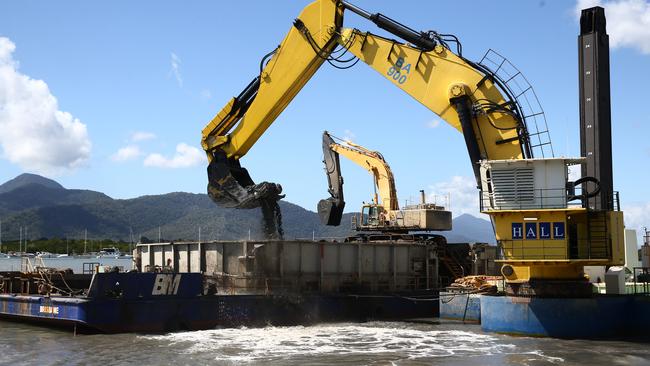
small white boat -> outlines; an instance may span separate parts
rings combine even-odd
[[[111,248],[102,248],[97,255],[97,258],[119,258],[123,255],[118,249],[114,247],[109,247]]]
[[[60,255],[47,252],[37,252],[36,255],[37,258],[43,258],[47,259],[52,258],[56,258]]]

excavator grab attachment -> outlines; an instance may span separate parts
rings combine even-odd
[[[269,239],[283,239],[281,212],[278,201],[283,198],[281,184],[266,182],[255,184],[246,169],[241,167],[239,160],[227,158],[223,152],[217,152],[212,158],[207,169],[209,182],[207,189],[209,197],[220,206],[228,208],[244,208],[248,209],[260,207],[262,211],[264,236]]]
[[[283,198],[281,185],[276,183],[266,182],[255,184],[251,178],[247,170],[241,166],[238,160],[226,158],[224,154],[220,153],[214,156],[207,169],[208,175],[208,193],[211,199],[216,203],[221,206],[229,208],[243,208],[247,209],[260,207],[263,201],[267,201],[271,200],[276,201]]]

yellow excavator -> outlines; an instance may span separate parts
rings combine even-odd
[[[502,271],[513,294],[551,296],[589,294],[591,289],[584,277],[584,265],[618,265],[623,263],[623,215],[619,208],[611,177],[611,133],[609,129],[609,72],[607,39],[603,8],[596,7],[582,12],[580,39],[581,159],[553,158],[549,135],[542,112],[534,108],[536,96],[522,74],[504,58],[491,50],[478,63],[464,57],[461,43],[455,35],[431,31],[417,31],[379,13],[371,13],[343,0],[316,0],[304,8],[279,46],[262,58],[259,73],[238,96],[231,99],[203,129],[202,144],[208,156],[208,194],[218,204],[228,207],[249,208],[262,207],[269,222],[273,221],[282,190],[280,185],[267,182],[255,183],[239,162],[325,61],[340,69],[350,68],[360,60],[463,134],[480,195],[481,210],[490,216],[502,254]],[[348,11],[372,22],[396,39],[343,26],[344,15]],[[568,181],[569,165],[580,165],[584,174],[580,181]],[[323,110],[333,110],[336,106],[326,106]]]
[[[399,206],[394,177],[391,169],[381,153],[367,149],[362,146],[349,141],[336,142],[334,136],[324,131],[322,144],[325,168],[328,180],[330,197],[318,202],[318,210],[322,223],[326,225],[336,226],[340,224],[345,203],[343,197],[343,180],[340,167],[340,154],[368,171],[373,177],[374,195],[370,203],[364,203],[359,214],[353,217],[352,228],[358,231],[379,231],[383,233],[402,233],[412,231],[443,231],[452,229],[451,212],[444,210],[444,207],[435,204],[427,203],[423,191],[420,204],[406,206],[401,210]],[[332,208],[336,209],[336,214],[332,213]]]

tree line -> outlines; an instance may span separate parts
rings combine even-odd
[[[85,245],[83,239],[51,238],[40,238],[36,240],[28,240],[21,243],[19,240],[7,241],[3,241],[0,251],[4,253],[21,251],[31,253],[42,252],[46,252],[71,255],[84,253],[84,247],[87,252],[97,252],[104,248],[114,247],[118,249],[122,252],[129,252],[131,244],[127,242],[108,239],[101,239],[97,240],[91,239],[86,240]]]

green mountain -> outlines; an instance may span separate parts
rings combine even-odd
[[[24,174],[0,186],[0,215],[4,240],[19,239],[21,226],[29,238],[54,237],[83,238],[85,229],[89,238],[106,238],[126,240],[143,236],[158,240],[159,231],[165,240],[198,240],[200,227],[202,240],[223,239],[242,239],[250,237],[254,239],[261,239],[261,213],[257,210],[237,210],[218,207],[204,194],[195,194],[180,192],[121,200],[112,198],[102,193],[88,190],[68,189],[49,179],[29,174]],[[281,201],[284,225],[286,238],[343,237],[349,234],[345,227],[327,227],[320,224],[317,214],[290,203]],[[348,214],[343,222],[351,222]]]
[[[64,189],[64,187],[55,181],[35,174],[24,173],[6,182],[0,186],[0,193],[8,192],[20,187],[31,184],[37,184],[54,189]]]
[[[481,242],[493,244],[496,243],[494,231],[490,221],[473,216],[469,214],[463,214],[453,219],[453,230],[444,234],[448,241],[460,243],[465,242]]]
[[[2,239],[15,240],[19,238],[21,226],[27,233],[27,237],[32,239],[57,237],[61,238],[82,239],[86,230],[89,239],[111,239],[129,241],[131,236],[136,239],[143,236],[155,240],[161,235],[164,240],[199,240],[199,227],[202,240],[229,239],[262,238],[260,210],[243,210],[222,208],[214,204],[207,195],[178,192],[127,199],[114,199],[102,193],[88,190],[67,189],[56,182],[33,174],[24,174],[0,185],[0,218],[2,222]],[[286,238],[340,238],[352,234],[349,229],[352,214],[345,214],[340,227],[321,226],[317,213],[285,201],[280,201]],[[447,235],[450,242],[493,241],[489,222],[465,214],[454,220],[454,230]],[[471,221],[472,228],[459,227],[456,222]],[[485,231],[477,230],[476,225],[489,228],[490,235],[485,237]]]

